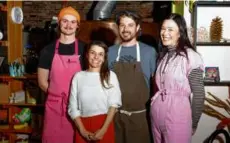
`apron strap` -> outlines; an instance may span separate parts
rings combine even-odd
[[[60,43],[59,39],[56,40],[55,49],[55,54],[58,54],[59,43]],[[78,41],[79,40],[75,39],[75,54],[78,55]]]
[[[59,39],[56,40],[55,49],[55,54],[58,54],[59,43]]]
[[[78,39],[75,39],[75,54],[78,55],[78,48],[79,50],[78,45]]]
[[[140,47],[138,41],[136,45],[137,57],[137,62],[140,62]],[[118,62],[120,58],[120,56],[122,45],[119,46],[117,57],[116,60]]]

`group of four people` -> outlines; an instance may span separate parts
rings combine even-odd
[[[141,19],[139,15],[134,12],[128,11],[121,12],[117,15],[116,20],[121,43],[108,48],[102,41],[94,41],[84,49],[84,44],[75,37],[80,25],[80,16],[78,12],[71,7],[66,7],[61,10],[58,16],[60,38],[43,49],[41,53],[38,69],[38,79],[40,88],[47,93],[47,97],[45,105],[44,125],[42,139],[42,143],[86,143],[90,142],[95,143],[150,143],[153,139],[155,143],[190,143],[192,135],[195,131],[202,112],[204,100],[203,71],[203,62],[200,55],[196,51],[190,43],[187,33],[185,21],[183,17],[177,14],[172,14],[163,21],[160,32],[161,53],[157,61],[157,54],[154,48],[137,40],[139,34],[141,23]],[[153,78],[156,82],[157,92],[152,97],[150,90],[154,87],[150,86]],[[193,95],[191,99],[191,92]]]

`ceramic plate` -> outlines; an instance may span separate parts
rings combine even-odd
[[[0,30],[0,40],[4,39],[3,38],[3,34]]]
[[[13,7],[11,11],[11,18],[14,23],[21,24],[23,20],[23,13],[21,8],[19,7]]]

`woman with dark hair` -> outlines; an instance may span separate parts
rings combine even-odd
[[[72,81],[68,110],[70,116],[74,122],[78,130],[76,133],[76,143],[86,143],[90,141],[92,143],[96,142],[99,143],[115,143],[113,120],[114,116],[117,108],[121,106],[121,94],[119,85],[117,77],[115,73],[109,70],[108,65],[107,56],[108,48],[103,42],[99,41],[93,41],[88,47],[86,51],[87,66],[87,70],[76,73]]]
[[[205,95],[203,81],[203,72],[204,68],[202,58],[196,51],[190,42],[188,36],[186,23],[184,19],[181,15],[177,14],[172,14],[163,21],[160,32],[160,41],[164,49],[162,55],[159,59],[158,66],[156,73],[156,81],[158,90],[156,94],[152,97],[151,106],[151,112],[152,130],[154,138],[154,143],[190,143],[192,135],[194,134],[198,124],[203,108]],[[193,97],[190,98],[191,93],[193,93]]]

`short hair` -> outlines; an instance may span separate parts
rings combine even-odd
[[[134,20],[136,24],[136,25],[140,25],[141,23],[141,17],[137,12],[129,10],[125,10],[125,11],[118,12],[116,15],[116,19],[115,20],[118,26],[119,24],[120,26],[120,19],[123,17],[128,17]]]

